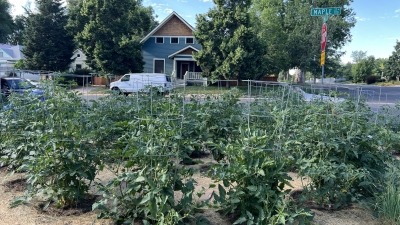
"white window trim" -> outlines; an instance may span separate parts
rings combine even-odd
[[[165,41],[163,40],[166,38],[162,37],[155,37],[155,43],[158,44],[164,44]],[[163,42],[162,40],[162,43],[158,43],[157,40],[158,38],[162,38]]]
[[[174,36],[172,37],[170,37],[170,44],[179,44],[179,40],[181,38]],[[178,42],[176,43],[172,43],[172,39],[175,38],[178,40]]]
[[[195,41],[194,37],[185,37],[185,44],[194,44],[195,42]],[[192,38],[193,42],[192,43],[188,43],[187,40],[188,38]]]
[[[156,59],[158,61],[163,61],[164,67],[163,65],[164,69],[163,67],[163,73],[166,73],[165,68],[166,67],[165,60],[164,58],[154,58],[153,61],[153,73],[155,73],[155,63]]]

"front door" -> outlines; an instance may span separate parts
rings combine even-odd
[[[187,71],[189,71],[189,63],[182,62],[181,65],[180,75],[179,79],[184,79],[184,76]]]

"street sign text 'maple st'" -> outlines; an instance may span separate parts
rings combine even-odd
[[[331,7],[329,8],[312,8],[311,11],[311,16],[325,16],[336,15],[340,15],[341,13],[341,7]]]

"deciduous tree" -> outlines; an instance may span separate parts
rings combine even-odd
[[[310,71],[315,74],[320,71],[321,35],[321,29],[323,21],[323,17],[315,17],[310,15],[312,7],[341,7],[342,11],[340,15],[330,17],[328,21],[328,36],[326,68],[337,68],[337,60],[329,60],[333,58],[338,58],[343,53],[338,50],[347,42],[351,39],[350,30],[355,24],[354,14],[350,6],[351,0],[345,0],[341,1],[333,0],[315,1],[293,0],[260,0],[255,2],[251,12],[258,21],[258,33],[265,42],[267,50],[266,57],[271,62],[274,73],[291,68],[296,66],[304,70]],[[329,72],[334,74],[334,71]]]
[[[142,57],[140,40],[156,25],[153,15],[153,11],[151,7],[144,7],[141,0],[88,0],[78,3],[82,5],[79,10],[75,9],[74,17],[70,17],[70,29],[74,30],[78,33],[74,36],[79,46],[87,56],[87,63],[92,67],[104,73],[121,74],[129,72],[142,72],[144,63]]]
[[[390,80],[396,80],[394,79],[400,80],[400,41],[397,41],[395,46],[394,49],[394,50],[386,63],[384,73]]]
[[[375,58],[372,56],[368,56],[367,58],[363,59],[361,59],[358,63],[354,64],[352,68],[352,72],[353,82],[365,82],[368,76],[374,75],[373,74],[375,66]]]
[[[352,58],[354,63],[357,63],[367,58],[367,51],[352,51],[351,55],[351,59]]]
[[[195,57],[203,71],[208,72],[208,76],[214,79],[255,79],[265,74],[264,63],[264,50],[251,22],[249,11],[251,4],[251,0],[238,1],[232,0],[215,0],[215,7],[209,10],[208,12],[197,17],[197,29],[195,33],[195,37],[202,46],[202,48],[195,56]]]

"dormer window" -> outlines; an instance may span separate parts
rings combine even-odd
[[[162,37],[156,37],[156,43],[159,44],[163,44],[164,42],[164,38]]]
[[[189,37],[187,38],[186,39],[186,44],[194,44],[194,38]]]
[[[179,43],[179,39],[176,37],[171,37],[171,44],[178,44]]]

